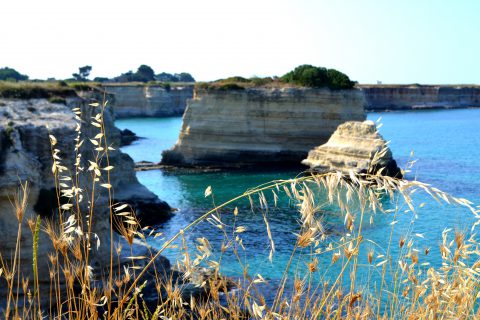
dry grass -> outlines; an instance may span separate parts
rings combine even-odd
[[[110,146],[105,136],[102,113],[106,105],[93,105],[98,111],[91,121],[99,133],[86,142],[94,145],[95,152],[88,168],[81,168],[79,159],[73,168],[65,168],[56,146],[57,138],[50,136],[54,164],[52,168],[59,197],[57,219],[41,222],[41,230],[49,236],[53,249],[48,256],[51,278],[48,297],[44,296],[36,278],[20,273],[19,251],[21,247],[23,215],[29,187],[23,186],[14,205],[19,227],[16,252],[1,252],[0,277],[4,278],[9,290],[3,317],[9,319],[246,319],[461,319],[480,317],[478,302],[480,286],[480,250],[473,227],[467,233],[444,229],[439,247],[442,263],[440,267],[431,266],[424,260],[431,250],[416,248],[415,235],[407,231],[398,242],[393,241],[396,217],[404,210],[415,211],[414,193],[424,192],[437,201],[467,208],[475,216],[476,225],[480,223],[479,212],[466,200],[456,198],[426,184],[368,174],[363,175],[334,173],[301,176],[294,179],[274,181],[250,190],[227,202],[216,206],[165,242],[152,256],[131,256],[123,267],[114,267],[122,249],[113,243],[99,243],[92,228],[99,211],[95,195],[99,188],[107,191],[111,200],[113,192],[109,174],[114,168],[109,164],[108,153]],[[251,204],[262,212],[276,206],[278,199],[287,197],[297,209],[299,222],[296,243],[292,243],[292,254],[284,269],[284,273],[273,302],[268,303],[260,288],[267,282],[262,275],[251,275],[241,255],[245,248],[242,237],[245,230],[236,207],[229,214],[234,216],[234,225],[224,222],[224,209],[243,199],[249,199]],[[114,239],[114,229],[118,230],[129,246],[157,235],[154,230],[140,228],[134,214],[128,205],[112,203],[110,199],[107,210],[110,216],[110,239]],[[187,248],[184,236],[199,223],[211,223],[223,236],[220,257],[212,254],[212,245],[207,238],[198,238],[196,248]],[[179,271],[167,273],[152,268],[162,253],[177,240],[183,240],[182,260],[178,261]],[[372,243],[364,229],[368,222],[382,214],[392,216],[391,232],[386,243]],[[335,206],[344,218],[345,231],[336,241],[325,232],[320,209],[326,206]],[[92,273],[91,254],[97,245],[110,247],[110,266],[102,276],[103,284],[99,285]],[[245,273],[242,280],[234,281],[223,276],[220,271],[225,252],[231,252]],[[275,244],[268,219],[264,214],[269,259],[275,260]],[[309,258],[304,272],[297,272],[290,280],[291,268],[299,255]],[[91,183],[90,194],[79,188],[77,176],[82,174],[90,175]],[[75,141],[76,159],[80,158],[81,132],[81,109],[74,109],[79,121],[78,135]],[[360,269],[368,269],[370,275],[376,274],[381,281],[369,285],[370,278],[359,277]],[[146,303],[149,297],[143,292],[148,286],[161,295],[154,303]],[[38,219],[27,223],[37,239],[40,223]],[[383,204],[386,199],[396,204],[397,210],[386,209]],[[319,269],[320,261],[330,261],[331,268]],[[209,270],[207,276],[199,276],[198,270],[205,267]],[[208,187],[204,195],[213,199],[212,190]],[[87,212],[83,204],[85,199],[91,199]],[[287,290],[286,283],[293,282],[293,290]],[[193,290],[183,283],[197,284]],[[12,256],[14,263],[8,264],[6,258]],[[34,258],[38,246],[34,240]],[[33,275],[37,266],[33,263]],[[69,201],[60,201],[61,196]]]
[[[75,90],[70,87],[66,86],[61,86],[56,83],[46,83],[26,82],[16,82],[0,81],[0,98],[21,99],[35,99],[42,98],[67,97],[76,96]]]

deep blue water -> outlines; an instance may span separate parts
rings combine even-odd
[[[368,119],[375,120],[381,117],[382,126],[379,131],[390,144],[393,154],[402,168],[410,161],[417,158],[413,171],[407,175],[407,179],[416,179],[430,184],[455,196],[468,198],[475,203],[480,203],[480,109],[463,109],[459,110],[444,110],[373,113],[368,114]],[[180,210],[173,218],[159,229],[163,234],[163,238],[152,239],[151,243],[156,247],[212,207],[212,198],[204,198],[205,188],[211,185],[216,205],[243,193],[247,189],[275,179],[287,179],[299,173],[294,171],[253,172],[175,173],[158,171],[137,172],[139,180],[162,199]],[[281,278],[283,269],[290,256],[296,237],[294,233],[298,231],[298,216],[295,209],[286,201],[281,201],[277,208],[271,208],[267,214],[276,248],[273,264],[268,261],[268,240],[262,213],[257,210],[250,210],[248,202],[239,202],[239,216],[234,220],[231,207],[222,216],[228,224],[245,226],[247,231],[241,235],[247,251],[240,250],[242,263],[248,263],[251,275],[258,273],[274,282]],[[438,204],[426,197],[419,194],[417,203],[426,202],[425,206],[418,210],[418,217],[411,228],[412,214],[402,212],[397,218],[398,222],[393,233],[393,242],[398,244],[398,239],[413,227],[410,232],[422,234],[425,238],[415,237],[414,247],[420,250],[430,246],[432,252],[427,259],[433,264],[439,264],[438,251],[442,230],[447,227],[468,230],[473,220],[472,214],[461,208]],[[162,151],[174,145],[181,125],[181,118],[164,118],[160,119],[126,119],[115,122],[120,129],[127,128],[146,138],[122,149],[136,161],[146,160],[159,162]],[[375,215],[374,224],[365,227],[365,235],[374,242],[369,245],[381,254],[377,245],[385,249],[390,235],[392,217],[387,215]],[[190,248],[198,237],[207,237],[212,244],[220,244],[224,238],[223,234],[211,224],[203,223],[184,235]],[[325,223],[332,231],[330,237],[335,242],[343,232],[343,218],[337,214],[334,208],[326,208]],[[233,255],[227,251],[222,258],[224,273],[234,276],[241,275],[241,270]],[[322,259],[319,264],[321,270],[335,269],[337,265],[330,266],[330,260]],[[305,268],[305,260],[295,260],[293,271]],[[360,281],[375,278],[368,269],[360,275]],[[177,256],[176,250],[169,250],[165,255],[174,260]],[[213,245],[214,254],[219,255],[219,245]],[[387,202],[386,206],[396,206]],[[310,259],[308,255],[302,259]]]

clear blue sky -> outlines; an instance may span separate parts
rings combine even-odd
[[[480,0],[371,1],[347,0],[328,1],[314,0],[271,1],[267,0],[220,1],[178,0],[160,1],[87,0],[79,1],[53,0],[3,0],[0,4],[0,66],[10,66],[34,78],[67,78],[82,65],[93,65],[92,76],[115,76],[144,64],[150,65],[157,72],[189,72],[198,80],[211,80],[234,75],[247,77],[281,75],[301,64],[310,64],[338,69],[361,83],[375,83],[378,79],[384,83],[480,83]]]

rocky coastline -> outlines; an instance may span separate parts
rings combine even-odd
[[[90,106],[91,98],[100,98],[95,92],[83,96],[67,97],[65,103],[52,103],[45,99],[0,99],[0,208],[0,228],[3,238],[0,244],[0,250],[6,263],[10,264],[11,252],[15,252],[18,225],[11,199],[16,199],[20,183],[28,183],[28,196],[26,209],[23,216],[26,221],[41,216],[43,220],[56,219],[58,205],[55,187],[56,183],[52,171],[52,151],[59,157],[61,165],[71,170],[76,162],[75,140],[77,136],[78,120],[81,124],[81,137],[86,140],[79,149],[80,165],[85,171],[94,153],[95,144],[89,142],[98,132],[98,127],[92,125],[92,120],[98,112],[98,107]],[[120,143],[120,131],[114,126],[112,109],[107,107],[102,116],[107,139],[112,148],[109,152],[108,163],[115,168],[110,171],[110,183],[114,192],[112,196],[113,203],[127,203],[135,212],[142,225],[152,225],[161,223],[169,219],[172,214],[171,207],[137,181],[133,159],[118,150]],[[99,272],[110,263],[110,245],[109,196],[106,188],[97,187],[95,191],[95,222],[92,230],[97,235],[100,246],[96,250],[92,250],[91,259],[94,272]],[[47,254],[52,251],[52,242],[44,232],[40,232],[38,244],[38,279],[44,288],[48,288],[50,280]],[[32,279],[32,250],[33,234],[25,222],[22,227],[21,255],[19,257],[22,275]],[[87,172],[78,175],[78,183],[85,194],[89,194],[92,188],[91,175]],[[56,145],[52,150],[49,135],[55,137]],[[81,118],[76,119],[73,108],[82,112]],[[115,241],[120,241],[122,237],[115,235]],[[85,199],[84,203],[86,211],[89,203]],[[105,183],[103,176],[97,183]],[[103,159],[101,166],[108,166]]]
[[[172,149],[163,152],[162,163],[183,166],[202,166],[239,167],[282,164],[280,165],[298,164],[312,147],[327,141],[330,136],[339,124],[349,120],[363,121],[365,117],[364,109],[365,101],[361,90],[339,90],[296,88],[251,88],[253,89],[223,91],[219,90],[196,90],[194,99],[189,100],[183,119],[183,123],[177,144]]]
[[[367,103],[366,106],[366,111],[399,111],[412,110],[435,109],[468,108],[480,107],[480,86],[476,85],[420,85],[416,84],[412,85],[371,85],[364,84],[356,86],[364,92]]]
[[[472,85],[385,85],[357,84],[356,87],[364,92],[366,103],[364,109],[368,112],[433,109],[465,108],[480,107],[480,86]],[[183,115],[189,100],[194,98],[194,85],[188,85],[168,88],[169,86],[149,85],[103,84],[102,88],[109,94],[116,118],[151,117],[166,117]]]

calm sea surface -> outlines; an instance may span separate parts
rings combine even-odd
[[[368,114],[368,119],[375,121],[381,117],[382,126],[379,130],[385,139],[391,141],[390,146],[394,156],[402,168],[411,160],[418,160],[407,178],[423,181],[455,196],[467,198],[476,204],[480,203],[480,109],[415,111]],[[160,246],[163,239],[167,239],[212,207],[212,198],[204,198],[205,188],[211,185],[216,205],[226,201],[242,193],[247,189],[275,179],[287,179],[297,176],[297,171],[246,172],[182,173],[157,171],[137,172],[138,180],[179,211],[171,220],[159,228],[163,236],[149,241],[155,246]],[[271,208],[267,214],[276,248],[273,262],[268,261],[269,245],[262,211],[250,210],[248,202],[236,203],[240,210],[235,220],[231,212],[234,207],[229,207],[222,216],[229,225],[246,226],[246,231],[241,235],[247,251],[240,250],[240,260],[249,266],[251,275],[258,273],[274,282],[281,278],[284,266],[290,257],[298,229],[298,216],[294,207],[286,201],[280,201],[278,208]],[[419,194],[417,203],[426,202],[425,206],[418,211],[418,217],[412,227],[412,213],[405,213],[397,217],[398,222],[392,236],[394,243],[407,232],[422,234],[415,238],[414,246],[421,250],[427,247],[431,248],[430,263],[439,265],[438,250],[442,231],[448,227],[464,230],[468,230],[473,220],[472,214],[461,208],[437,204],[425,196]],[[161,156],[161,151],[172,147],[176,141],[182,120],[178,118],[116,120],[116,124],[120,129],[128,128],[144,139],[122,149],[136,161],[144,160],[158,162]],[[376,215],[373,224],[366,227],[364,235],[376,243],[372,248],[381,253],[380,247],[386,248],[390,234],[392,217],[387,215]],[[224,239],[224,235],[211,223],[203,223],[184,235],[190,249],[198,237],[207,237],[212,244],[214,256],[219,257],[220,253],[219,245]],[[324,215],[325,223],[329,229],[331,240],[336,241],[343,232],[343,218],[334,211],[327,208]],[[229,276],[241,276],[241,269],[233,254],[228,251],[222,257],[222,271]],[[292,272],[304,269],[309,256],[295,259]],[[329,259],[320,259],[320,268],[335,270],[336,265],[331,266]],[[177,251],[173,249],[165,253],[172,261],[178,257]],[[372,274],[367,270],[360,277],[372,278]],[[396,207],[386,201],[386,206]]]

